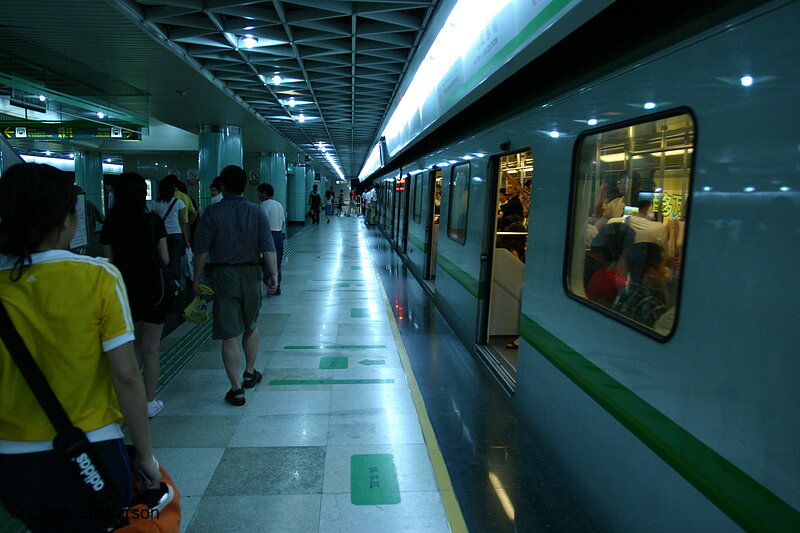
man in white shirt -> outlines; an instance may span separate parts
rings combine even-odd
[[[222,200],[223,196],[221,192],[220,178],[216,176],[209,187],[211,196],[210,204],[218,203]]]
[[[635,242],[651,242],[665,248],[667,239],[667,230],[665,225],[654,220],[647,218],[653,203],[649,200],[641,200],[638,205],[638,212],[627,217],[620,217],[609,219],[607,223],[624,222],[635,231]]]
[[[284,227],[286,218],[286,214],[283,206],[277,201],[273,199],[274,193],[274,188],[271,184],[262,183],[257,188],[261,207],[266,214],[268,220],[276,250],[278,267],[278,285],[273,295],[280,295],[281,270],[281,266],[284,247]],[[265,271],[265,283],[268,278]]]

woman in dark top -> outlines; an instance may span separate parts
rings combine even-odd
[[[510,223],[509,218],[513,216],[519,216],[522,220],[524,217],[524,208],[519,197],[519,191],[510,183],[507,189],[508,193],[508,201],[500,206],[500,209],[502,213],[500,224],[501,227],[507,227]]]
[[[144,367],[144,379],[148,404],[148,416],[153,417],[163,410],[164,404],[155,397],[160,370],[159,359],[160,339],[166,315],[154,306],[160,291],[160,262],[168,264],[169,260],[164,222],[160,216],[146,209],[146,183],[141,175],[134,173],[122,173],[114,187],[115,202],[102,229],[100,241],[104,246],[105,254],[120,271],[126,286],[135,328],[135,350],[140,367]]]

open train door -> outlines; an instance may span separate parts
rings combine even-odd
[[[487,200],[487,234],[483,256],[482,282],[487,291],[481,303],[478,345],[481,353],[510,392],[514,389],[519,349],[519,327],[527,247],[528,221],[533,175],[533,160],[531,151],[524,150],[513,153],[497,156],[490,164],[491,180]]]
[[[425,224],[426,232],[426,247],[428,253],[424,275],[424,278],[431,288],[435,287],[436,271],[436,258],[438,242],[442,181],[442,173],[441,169],[435,167],[427,174],[428,208],[426,211],[426,220]]]

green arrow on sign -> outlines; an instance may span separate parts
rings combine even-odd
[[[358,362],[361,364],[366,366],[379,365],[383,365],[385,364],[385,360],[370,360],[366,359]]]

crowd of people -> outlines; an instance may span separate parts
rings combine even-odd
[[[629,175],[625,172],[604,177],[601,182],[593,214],[588,219],[586,229],[586,253],[584,263],[584,288],[588,299],[663,334],[670,330],[673,321],[678,278],[681,270],[685,210],[678,217],[660,221],[662,215],[653,209],[657,188],[652,179],[644,179],[636,172]],[[627,202],[629,196],[636,202]]]
[[[8,329],[1,329],[0,364],[0,502],[33,532],[103,532],[117,525],[123,510],[131,504],[131,470],[141,472],[150,487],[157,487],[162,479],[152,448],[148,420],[166,408],[156,395],[159,373],[160,339],[167,312],[159,306],[159,281],[165,269],[181,283],[189,276],[191,290],[200,295],[205,277],[214,288],[212,338],[222,340],[222,359],[230,387],[223,400],[235,406],[245,405],[245,389],[254,387],[263,377],[255,367],[259,341],[257,321],[261,305],[261,283],[270,295],[280,295],[280,270],[285,212],[267,183],[259,187],[260,206],[244,199],[247,176],[240,166],[225,167],[211,185],[212,202],[201,215],[176,175],[161,179],[155,200],[148,202],[146,180],[134,172],[120,174],[109,190],[108,211],[99,238],[106,258],[79,255],[67,250],[78,226],[76,204],[77,192],[71,176],[48,165],[25,163],[12,166],[0,178],[0,304],[50,388],[104,472],[103,481],[113,488],[115,513],[86,512],[95,504],[55,444],[62,436],[40,406],[38,389],[29,383],[18,365],[16,345],[10,342]],[[129,462],[121,428],[124,420],[136,451],[133,466]],[[241,348],[246,359],[241,373]]]

